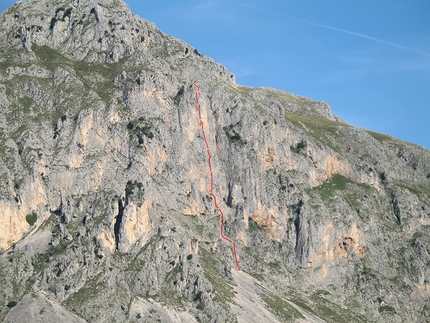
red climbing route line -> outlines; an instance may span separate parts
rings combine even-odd
[[[220,235],[223,239],[227,241],[233,245],[234,258],[236,263],[237,269],[240,270],[239,262],[238,261],[236,249],[236,245],[234,241],[224,236],[223,231],[224,218],[224,214],[220,207],[219,207],[217,203],[217,199],[213,191],[214,176],[211,164],[211,158],[210,150],[204,129],[204,125],[201,114],[201,108],[198,94],[201,88],[194,82],[191,83],[196,87],[195,98],[197,104],[198,110],[198,116],[200,121],[202,133],[205,144],[208,157],[208,162],[210,177],[210,194],[212,195],[215,207],[219,212],[221,216],[220,229]]]

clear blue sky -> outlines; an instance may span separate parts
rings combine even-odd
[[[267,86],[328,102],[335,114],[352,125],[387,134],[430,148],[430,0],[335,1],[307,0],[290,1],[286,0],[195,0],[183,1],[161,0],[125,0],[134,12],[157,25],[162,31],[185,41],[223,65],[236,75],[236,83],[255,87]],[[11,5],[14,1],[0,0],[0,11]]]

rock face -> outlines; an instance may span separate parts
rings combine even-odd
[[[430,151],[388,136],[352,127],[332,114],[329,105],[270,88],[252,88],[236,85],[233,73],[187,44],[162,33],[152,24],[133,14],[121,0],[30,0],[17,4],[0,15],[0,226],[0,322],[19,322],[31,316],[32,321],[103,322],[267,322],[428,322],[430,318],[430,233]],[[201,135],[192,81],[199,83],[203,122],[211,149],[215,192],[226,217],[224,232],[236,242],[242,272],[235,269],[231,246],[218,237],[219,218],[210,195],[206,150]]]

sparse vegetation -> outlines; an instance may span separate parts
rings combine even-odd
[[[378,310],[380,314],[381,313],[392,313],[392,314],[396,313],[395,309],[393,307],[385,305],[381,306],[380,306]]]
[[[204,302],[199,302],[196,307],[198,309],[203,311],[205,309],[205,305]]]
[[[137,137],[138,143],[138,147],[142,147],[144,143],[144,137],[148,138],[149,139],[153,139],[154,137],[154,127],[152,122],[141,117],[141,118],[135,120],[130,122],[127,124],[127,128],[130,134],[130,136],[134,136]]]
[[[342,128],[351,127],[351,126],[345,123],[334,121],[323,117],[317,116],[305,116],[286,111],[285,114],[285,118],[292,123],[300,128],[304,129],[308,135],[312,137],[316,140],[328,146],[336,151],[340,151],[340,149],[336,143],[336,138],[341,137],[342,135]]]
[[[217,259],[209,252],[200,246],[199,251],[201,263],[203,268],[205,277],[207,278],[216,292],[215,299],[224,304],[226,309],[228,308],[228,303],[234,303],[234,292],[233,287],[226,282],[226,277],[221,273],[220,273],[218,268],[226,266]]]
[[[391,141],[392,139],[392,137],[391,136],[382,134],[367,130],[366,132],[370,135],[377,140],[381,142],[387,141]]]
[[[173,103],[178,106],[184,94],[184,86],[182,86],[177,93],[172,99]]]
[[[359,314],[355,313],[348,309],[342,307],[330,301],[321,295],[316,294],[312,295],[311,299],[313,303],[312,309],[317,312],[319,317],[323,318],[326,322],[331,323],[347,323],[351,322],[364,323],[368,322],[364,317]]]
[[[37,221],[37,214],[35,212],[31,212],[33,213],[27,215],[26,218],[27,223],[31,226],[33,226]]]
[[[87,284],[76,292],[69,296],[65,302],[66,305],[76,309],[81,309],[82,311],[84,305],[88,300],[97,298],[97,296],[105,291],[105,283],[98,281],[97,277],[91,279]]]
[[[265,294],[260,295],[260,296],[264,302],[268,305],[269,309],[283,322],[290,322],[294,320],[301,319],[305,319],[305,317],[295,308],[291,305],[285,300],[276,295],[272,294],[269,295]]]
[[[46,252],[48,253],[39,254],[35,256],[32,263],[33,267],[36,272],[41,272],[50,258],[51,254],[50,252]]]
[[[235,309],[247,310],[255,304],[267,308],[282,322],[304,320],[303,311],[328,323],[367,322],[360,312],[375,320],[388,319],[391,314],[406,322],[419,317],[423,323],[430,316],[429,307],[411,303],[409,296],[416,292],[416,284],[428,284],[430,171],[428,152],[389,136],[352,127],[331,116],[327,105],[277,90],[232,86],[226,70],[183,43],[163,34],[152,25],[126,12],[115,11],[123,5],[99,1],[99,7],[71,6],[70,1],[44,1],[41,10],[29,10],[33,3],[19,4],[9,11],[7,38],[16,37],[13,44],[0,45],[0,94],[3,113],[0,130],[0,195],[11,212],[33,207],[21,225],[28,236],[1,239],[0,280],[4,302],[0,309],[0,323],[11,313],[25,309],[24,296],[41,301],[44,295],[60,300],[61,306],[88,321],[161,321],[165,309],[170,314],[184,310],[201,322],[236,322]],[[231,246],[219,237],[220,219],[208,192],[207,161],[197,149],[194,130],[186,127],[196,111],[184,106],[193,103],[191,77],[202,79],[202,95],[211,106],[210,124],[217,127],[210,134],[215,143],[212,159],[219,205],[226,208],[225,234],[237,241],[237,252],[242,272],[236,272]],[[41,41],[32,22],[45,26],[40,31],[49,46],[32,45],[31,50],[22,48],[23,35]],[[94,35],[101,35],[87,49],[78,38],[85,33],[85,43]],[[46,317],[50,311],[42,308],[33,313]],[[339,174],[321,183],[337,170],[350,178]],[[339,257],[338,247],[349,251]],[[384,297],[379,290],[384,290],[393,296]],[[394,197],[400,211],[395,214]],[[339,165],[328,158],[338,157]],[[376,187],[355,182],[362,180]],[[103,28],[94,34],[91,28]]]
[[[143,187],[143,185],[141,182],[135,181],[131,181],[131,180],[127,182],[125,191],[126,193],[126,195],[130,195],[134,193],[136,191],[141,191]]]
[[[227,127],[225,127],[223,128],[226,135],[229,143],[232,144],[240,146],[244,146],[246,143],[241,137],[240,135],[234,127],[235,126],[231,125]]]
[[[263,229],[251,218],[249,218],[248,223],[248,227],[250,231],[258,231]]]

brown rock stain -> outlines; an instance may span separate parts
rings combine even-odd
[[[97,240],[98,244],[102,247],[104,252],[108,251],[113,252],[115,249],[115,240],[111,231],[103,230],[105,231],[100,232],[98,236],[97,235]]]
[[[184,214],[195,215],[202,214],[200,213],[205,213],[206,210],[204,206],[198,201],[196,199],[192,199],[189,205],[187,205],[183,211]]]
[[[262,160],[263,166],[266,167],[271,167],[274,165],[275,157],[276,157],[274,149],[270,147],[267,147],[266,149],[261,152],[260,153],[260,157]]]
[[[41,213],[38,211],[38,207],[47,203],[44,189],[42,184],[37,177],[31,181],[23,185],[18,203],[1,200],[0,203],[0,223],[2,224],[0,230],[0,250],[6,250],[21,239],[32,227],[27,223],[26,218],[27,215],[33,212],[37,212],[37,220],[36,225],[42,223],[43,219],[47,217],[47,214]]]
[[[292,135],[291,131],[287,128],[285,132],[285,137],[287,138],[289,146],[291,146],[293,141]]]
[[[69,167],[72,168],[78,168],[82,165],[84,160],[84,156],[82,155],[72,154],[69,158]]]
[[[148,173],[152,175],[157,173],[159,174],[163,171],[163,167],[167,160],[167,155],[165,151],[161,149],[157,148],[155,151],[155,149],[151,149],[148,155],[147,155],[143,158],[143,162],[148,172]]]
[[[354,251],[359,258],[364,258],[364,252],[368,249],[364,244],[360,244],[360,232],[354,222],[351,227],[351,232],[343,235],[337,241],[331,248],[328,248],[329,243],[333,226],[331,222],[325,226],[323,235],[322,240],[324,244],[323,249],[318,252],[316,256],[312,260],[308,262],[308,268],[313,268],[318,262],[325,261],[324,266],[329,266],[330,262],[335,262],[337,259],[346,257],[350,253]]]
[[[208,193],[209,195],[209,184],[206,184],[205,178],[209,175],[209,171],[203,170],[203,169],[196,166],[192,165],[187,175],[187,179],[189,183],[192,183],[196,185],[199,192],[204,193]],[[192,190],[190,190],[186,193],[188,193]]]
[[[339,159],[335,156],[328,156],[325,161],[324,164],[324,169],[323,180],[327,180],[331,178],[340,172],[340,163]]]
[[[246,246],[247,244],[245,233],[242,230],[237,236],[236,240],[241,242],[242,244]]]
[[[321,280],[324,280],[328,275],[328,266],[326,264],[322,264],[322,273]]]
[[[260,203],[258,203],[258,209],[254,212],[251,213],[251,218],[261,227],[265,230],[269,238],[281,242],[283,238],[279,236],[277,231],[282,232],[283,226],[278,223],[276,215],[277,213],[277,207],[267,208],[267,209]]]
[[[324,249],[329,249],[330,238],[331,236],[331,232],[333,228],[333,224],[334,223],[330,222],[324,227],[324,231],[322,240],[324,244]]]
[[[90,132],[94,127],[93,115],[93,111],[91,109],[90,112],[88,116],[82,119],[78,127],[79,127],[78,137],[77,140],[80,145],[85,146],[86,146],[89,140],[89,136]]]
[[[119,122],[121,118],[120,117],[117,111],[113,110],[111,110],[109,116],[109,122],[114,123],[115,123]]]
[[[152,205],[152,199],[147,197],[140,207],[131,200],[124,210],[123,227],[121,234],[127,242],[124,246],[122,251],[128,251],[129,247],[134,244],[140,240],[140,245],[143,245],[146,241],[146,239],[143,239],[146,233],[150,231],[149,209]]]

